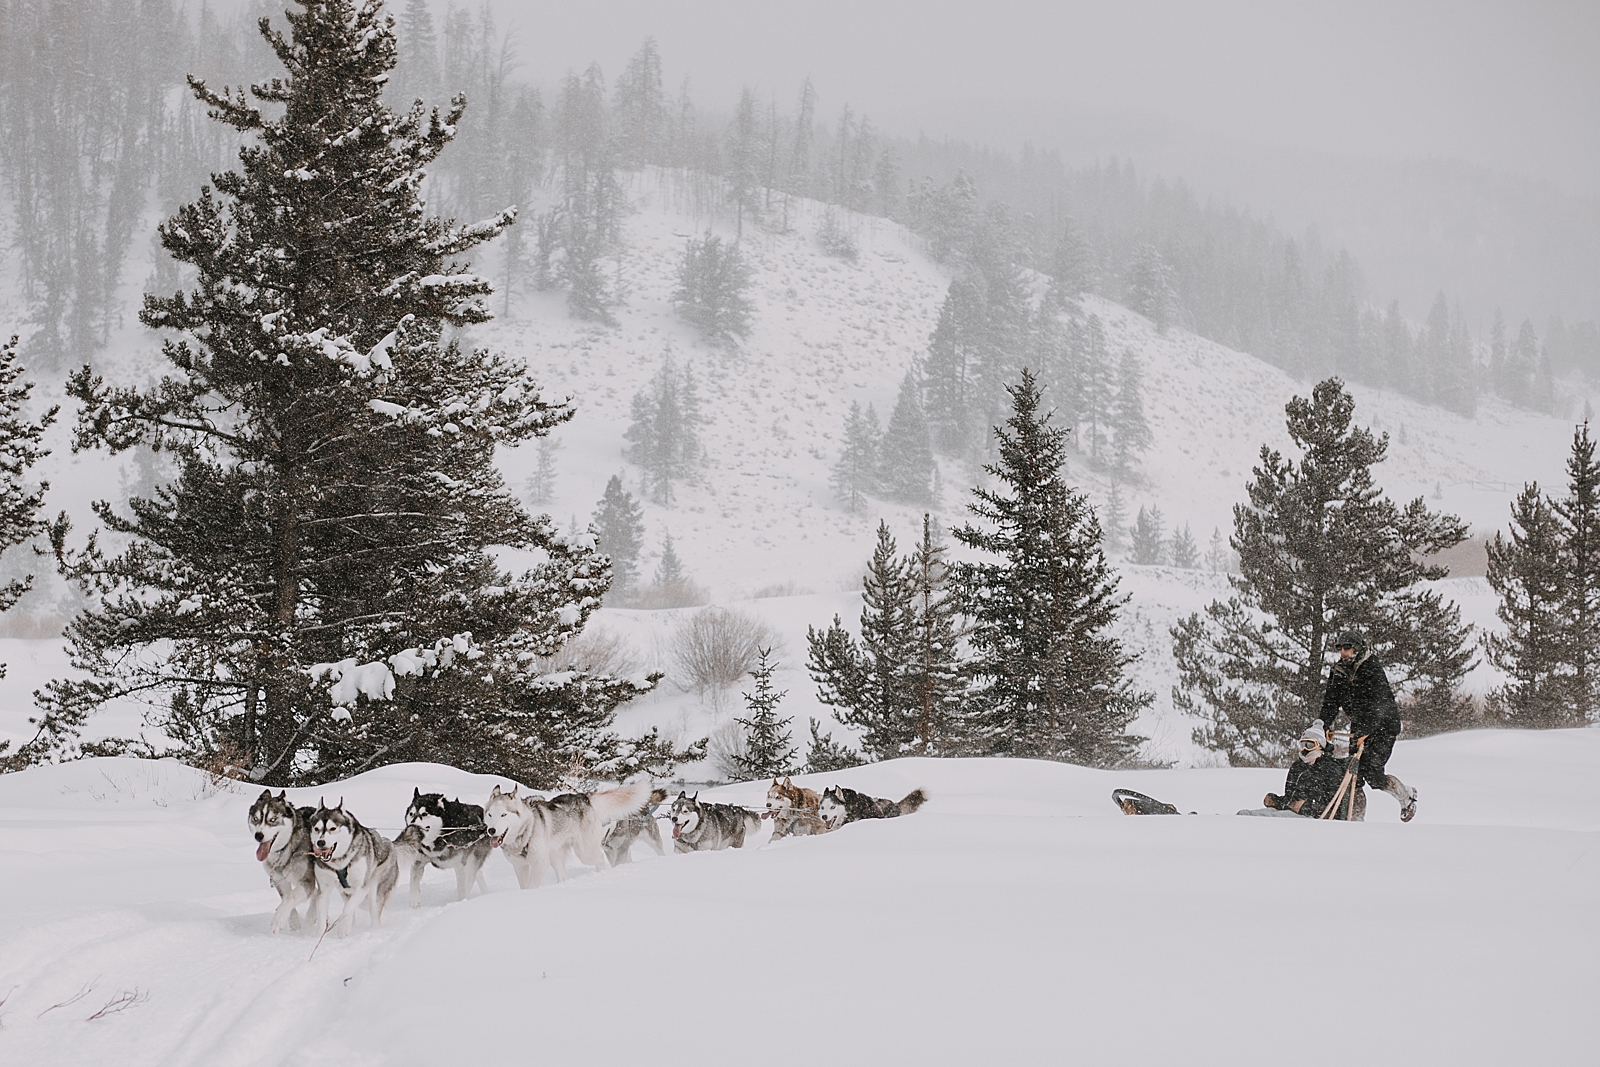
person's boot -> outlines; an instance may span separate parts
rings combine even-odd
[[[1418,796],[1416,789],[1408,787],[1395,776],[1389,774],[1386,778],[1385,791],[1396,797],[1401,806],[1401,816],[1402,822],[1410,822],[1416,812]]]
[[[1263,804],[1266,808],[1273,809],[1278,809],[1283,807],[1283,798],[1273,793],[1268,792],[1264,797]]]

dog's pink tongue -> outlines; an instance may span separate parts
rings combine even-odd
[[[270,840],[263,840],[258,846],[256,853],[256,859],[259,861],[265,861],[270,851]]]
[[[673,823],[672,836],[675,839],[679,839],[681,828],[679,824]]]

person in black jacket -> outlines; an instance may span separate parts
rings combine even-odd
[[[1338,793],[1347,767],[1347,760],[1336,759],[1327,749],[1327,740],[1322,720],[1318,719],[1300,737],[1298,755],[1288,769],[1283,795],[1268,793],[1264,799],[1265,807],[1291,811],[1312,818],[1318,818]],[[1342,802],[1333,818],[1344,819],[1348,810]],[[1357,812],[1365,807],[1358,799]]]
[[[1417,792],[1386,772],[1386,764],[1402,728],[1398,706],[1383,668],[1361,634],[1351,629],[1339,634],[1336,643],[1340,659],[1331,668],[1322,706],[1323,717],[1332,723],[1341,712],[1349,718],[1353,759],[1354,746],[1359,739],[1366,738],[1357,779],[1396,797],[1400,804],[1402,821],[1410,821],[1416,812]]]

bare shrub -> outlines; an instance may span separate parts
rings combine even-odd
[[[710,693],[717,707],[726,691],[742,680],[755,667],[761,648],[781,646],[781,639],[765,622],[748,614],[721,608],[710,608],[697,613],[679,626],[672,636],[670,650],[673,662],[678,669],[678,684],[685,689],[693,689],[702,696]]]
[[[747,755],[748,742],[744,729],[735,721],[729,721],[717,727],[708,738],[707,761],[720,778],[732,780],[739,778],[742,765],[740,760]]]
[[[611,631],[599,628],[591,628],[568,641],[553,656],[540,658],[538,662],[542,674],[570,670],[582,670],[592,675],[628,678],[644,673],[644,663],[638,652],[626,639]]]
[[[194,764],[206,774],[205,797],[233,789],[233,783],[249,781],[250,762],[243,748],[232,740],[223,740],[217,746],[206,753]]]

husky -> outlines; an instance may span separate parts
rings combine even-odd
[[[483,810],[492,849],[500,848],[512,865],[522,889],[535,888],[541,883],[545,866],[552,868],[558,882],[565,879],[566,852],[570,848],[580,861],[602,871],[608,864],[601,843],[606,824],[639,811],[650,791],[642,782],[599,793],[560,795],[547,801],[532,795],[518,797],[516,786],[508,793],[495,786]]]
[[[821,796],[815,791],[793,785],[791,778],[786,777],[781,782],[775,777],[767,793],[765,817],[773,819],[773,828],[770,840],[777,840],[785,836],[804,836],[827,832],[819,813]]]
[[[818,810],[822,821],[830,831],[851,822],[869,819],[891,818],[917,811],[928,799],[923,789],[915,789],[898,803],[887,799],[874,798],[847,788],[834,786],[824,790]]]
[[[681,791],[668,810],[673,825],[672,835],[677,852],[682,853],[705,850],[720,850],[730,847],[743,848],[748,837],[759,831],[761,816],[742,807],[698,801],[698,792],[692,797]]]
[[[398,882],[399,871],[394,844],[382,835],[362,825],[354,815],[344,810],[342,797],[339,804],[330,810],[322,800],[310,819],[310,836],[316,876],[322,896],[329,902],[342,900],[342,912],[334,924],[338,937],[347,937],[353,928],[357,912],[362,905],[367,906],[375,927],[381,924],[381,915]]]
[[[423,794],[414,787],[414,795],[406,813],[406,827],[394,843],[406,854],[410,869],[410,907],[417,908],[421,903],[421,881],[424,870],[430,864],[441,869],[453,868],[456,872],[458,900],[466,900],[475,880],[481,892],[488,892],[482,869],[492,850],[481,806],[446,799],[441,793]]]
[[[248,823],[257,844],[256,855],[273,886],[280,893],[280,904],[274,914],[270,929],[275,935],[284,929],[299,930],[302,922],[296,909],[301,902],[307,903],[307,920],[312,919],[318,904],[318,884],[311,855],[310,822],[315,809],[295,806],[282,790],[276,797],[266,789],[249,809]]]
[[[667,798],[666,790],[654,789],[635,814],[619,819],[610,829],[601,843],[609,863],[614,866],[631,861],[631,845],[641,837],[660,856],[664,856],[664,846],[655,815],[657,809]]]

